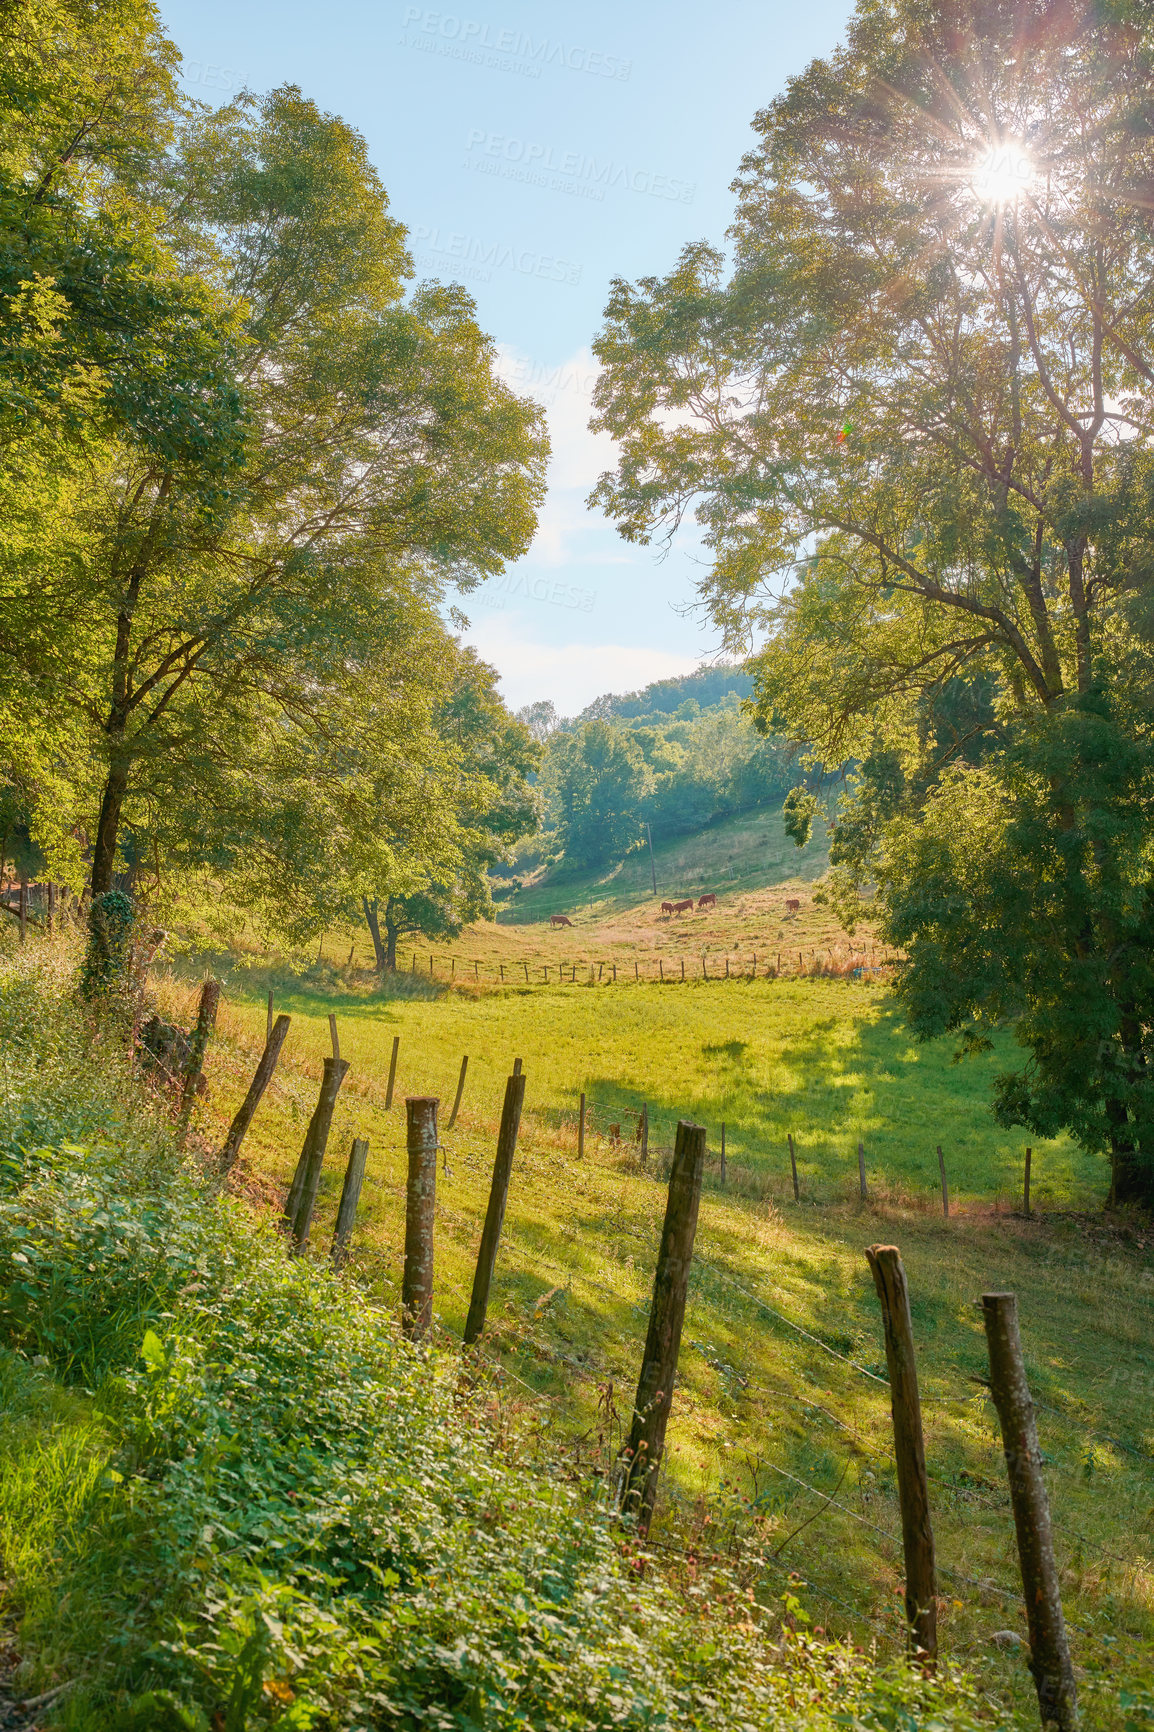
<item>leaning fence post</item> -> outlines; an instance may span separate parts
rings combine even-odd
[[[941,1183],[944,1218],[949,1219],[949,1194],[947,1176],[942,1147],[938,1143],[937,1152]]]
[[[281,1015],[269,1032],[264,1050],[247,1093],[231,1124],[217,1161],[215,1182],[218,1189],[223,1186],[239,1155],[240,1147],[275,1069],[292,1019],[287,1015]]]
[[[905,1612],[911,1652],[933,1662],[937,1656],[936,1589],[933,1534],[929,1514],[928,1490],[918,1382],[907,1281],[897,1246],[876,1245],[865,1248],[882,1311],[889,1383],[905,1567]]]
[[[299,1254],[307,1243],[332,1119],[338,1093],[349,1068],[349,1062],[334,1056],[324,1060],[323,1076],[317,1105],[310,1121],[284,1208],[284,1220],[291,1230],[293,1254]]]
[[[386,1091],[385,1107],[388,1111],[392,1107],[400,1041],[400,1035],[395,1035],[393,1039]]]
[[[507,1081],[489,1198],[480,1244],[471,1297],[463,1338],[466,1346],[473,1344],[483,1333],[490,1287],[501,1233],[525,1090],[526,1077],[518,1070]]]
[[[864,1149],[860,1139],[857,1145],[857,1152],[859,1175],[859,1182],[860,1197],[863,1202],[868,1199],[868,1193],[866,1177]]]
[[[432,1097],[408,1097],[406,1101],[408,1170],[406,1196],[406,1227],[402,1298],[402,1326],[406,1335],[419,1340],[432,1323],[434,1255],[435,1191],[438,1143],[436,1118],[439,1099]]]
[[[216,1020],[221,988],[219,981],[209,975],[203,982],[199,1000],[197,1020],[192,1034],[184,1078],[178,1124],[179,1132],[182,1138],[188,1127],[202,1072],[209,1039]]]
[[[1013,1293],[986,1293],[981,1297],[991,1370],[990,1386],[1001,1428],[1018,1546],[1030,1645],[1029,1667],[1035,1682],[1043,1727],[1056,1726],[1060,1732],[1073,1732],[1078,1720],[1076,1690],[1065,1627],[1033,1406],[1023,1362],[1016,1297]]]
[[[332,1245],[331,1255],[334,1268],[339,1270],[345,1260],[354,1225],[363,1182],[369,1147],[368,1139],[355,1138],[352,1144],[343,1184]]]
[[[799,1182],[793,1134],[787,1133],[791,1165],[793,1188],[795,1202],[800,1200]]]
[[[465,1086],[468,1062],[467,1054],[462,1060],[458,1083],[453,1105],[447,1125],[447,1130],[451,1131],[455,1124],[463,1096]]]
[[[578,1127],[578,1159],[584,1159],[585,1135],[586,1099],[585,1093],[581,1092],[580,1097]]]
[[[628,1442],[622,1454],[621,1506],[628,1513],[636,1513],[639,1532],[646,1533],[652,1513],[667,1424],[671,1406],[685,1309],[706,1152],[706,1129],[686,1121],[678,1121],[666,1211],[658,1257],[644,1354]]]

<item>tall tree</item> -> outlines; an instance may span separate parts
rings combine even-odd
[[[1150,902],[1148,638],[1138,606],[1149,577],[1154,310],[1151,303],[1154,76],[1147,37],[1125,9],[1086,0],[903,1],[859,8],[840,53],[813,66],[755,121],[760,142],[741,167],[732,272],[712,247],[689,246],[670,277],[614,286],[598,351],[603,364],[598,423],[621,442],[622,461],[595,494],[631,539],[669,531],[694,506],[714,557],[701,597],[736,645],[764,636],[755,664],[762,724],[786,729],[828,767],[853,757],[864,765],[835,849],[843,895],[877,872],[892,930],[911,956],[902,990],[922,1034],[1014,1023],[1031,1061],[999,1085],[999,1114],[1041,1133],[1064,1125],[1114,1157],[1117,1194],[1154,1198],[1154,1011],[1144,959]],[[1054,899],[1042,864],[1023,881],[1011,868],[1025,835],[1042,833],[1072,892]],[[971,725],[949,738],[943,695],[970,690]],[[1077,1018],[1055,1016],[1064,989],[1082,1006],[1085,1051],[1076,1051]],[[1017,908],[1018,945],[997,945],[1008,909]],[[936,890],[922,895],[931,855]]]
[[[642,829],[642,802],[652,781],[641,747],[627,730],[602,720],[594,720],[571,732],[554,734],[546,764],[545,784],[551,822],[567,864],[597,866],[624,854],[641,839]]]
[[[540,410],[513,395],[495,375],[495,354],[462,290],[426,283],[405,294],[410,268],[402,234],[357,133],[289,89],[190,119],[173,154],[156,163],[150,188],[157,236],[179,279],[220,312],[216,357],[236,395],[235,439],[188,450],[129,425],[92,456],[71,510],[73,557],[56,565],[36,553],[10,568],[10,671],[71,713],[83,750],[78,775],[95,797],[91,886],[99,892],[112,883],[124,824],[144,850],[163,792],[178,778],[192,787],[210,759],[214,776],[259,726],[320,727],[335,685],[352,685],[408,610],[427,611],[453,586],[468,587],[528,546],[543,485],[546,443]],[[180,380],[195,401],[205,395],[190,364]]]

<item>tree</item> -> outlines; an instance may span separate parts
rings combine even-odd
[[[551,821],[566,862],[574,866],[598,866],[623,855],[640,841],[642,830],[641,804],[649,785],[649,776],[640,747],[627,730],[598,719],[571,733],[554,735],[547,761],[546,789]]]
[[[1138,954],[1152,887],[1136,833],[1150,723],[1149,631],[1139,605],[1151,570],[1152,237],[1147,189],[1154,181],[1154,78],[1147,39],[1123,10],[1103,3],[901,1],[888,9],[862,5],[837,56],[814,65],[756,120],[761,143],[742,163],[731,275],[714,248],[689,246],[668,278],[614,284],[602,337],[598,424],[620,440],[621,462],[594,495],[632,539],[670,532],[694,505],[714,557],[701,597],[735,644],[765,634],[755,663],[761,724],[786,730],[827,767],[862,762],[833,848],[843,898],[877,875],[892,939],[909,949],[903,992],[921,1034],[1013,1023],[1031,1058],[999,1086],[998,1112],[1036,1131],[1064,1124],[1114,1157],[1117,1193],[1154,1199],[1151,1018]],[[1096,983],[1095,1035],[1107,1057],[1083,1063],[1055,1006],[1062,971]],[[1041,828],[1080,890],[1056,900],[1043,873],[1015,881],[1016,838]],[[991,976],[966,933],[994,934],[1010,909],[1033,966]],[[1080,1079],[1080,1104],[1056,1087],[1065,1056]],[[958,691],[967,692],[968,727],[943,726]],[[974,863],[983,850],[1002,863],[984,879]],[[1111,758],[1128,769],[1120,782],[1103,772]],[[931,855],[936,896],[921,894]]]
[[[126,425],[94,451],[67,509],[59,562],[27,538],[9,563],[8,680],[41,718],[50,701],[72,717],[79,807],[94,813],[91,882],[96,893],[112,884],[124,829],[137,856],[154,851],[173,784],[222,822],[254,741],[264,730],[317,737],[339,707],[333,692],[353,689],[406,618],[435,610],[451,585],[467,588],[529,545],[548,452],[539,409],[517,398],[496,378],[495,354],[462,290],[424,283],[405,296],[409,259],[359,135],[290,88],[188,121],[175,152],[154,167],[154,228],[176,275],[219,312],[214,361],[229,379],[232,440],[203,438],[197,450]],[[230,843],[204,824],[185,832],[183,851],[199,837],[205,861]],[[194,365],[180,365],[179,382],[196,403],[204,398]],[[291,755],[277,739],[259,753],[270,772]],[[164,322],[150,336],[164,350]]]

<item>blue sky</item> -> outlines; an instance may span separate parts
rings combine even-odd
[[[551,697],[563,713],[574,713],[604,690],[629,690],[712,657],[716,638],[691,611],[700,558],[691,533],[666,556],[625,545],[604,518],[585,509],[584,496],[613,457],[611,445],[585,428],[594,366],[590,349],[612,277],[664,272],[688,239],[723,241],[732,208],[731,180],[751,139],[750,119],[807,61],[834,48],[850,10],[843,0],[758,5],[739,0],[529,5],[510,0],[465,0],[456,12],[403,3],[330,0],[324,7],[283,0],[166,0],[161,14],[181,50],[188,93],[216,104],[244,85],[259,92],[288,81],[362,131],[397,216],[408,228],[419,275],[463,281],[475,298],[481,323],[499,344],[506,376],[546,406],[554,448],[549,497],[533,548],[520,562],[463,601],[471,640],[499,670],[511,705]]]

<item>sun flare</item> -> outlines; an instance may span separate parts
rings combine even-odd
[[[1015,139],[1005,139],[989,146],[976,163],[970,179],[971,190],[982,203],[997,206],[1012,204],[1029,188],[1036,175],[1035,165],[1025,145]]]

